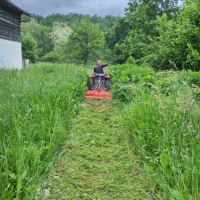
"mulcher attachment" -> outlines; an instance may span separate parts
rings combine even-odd
[[[85,94],[85,98],[89,98],[100,99],[112,99],[112,97],[111,93],[106,91],[102,91],[88,90]]]
[[[110,78],[108,74],[101,74],[93,73],[90,78],[88,85],[89,90],[85,93],[85,98],[103,99],[112,99],[112,96],[110,92],[109,91],[109,86]]]

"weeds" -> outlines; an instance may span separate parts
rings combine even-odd
[[[67,134],[67,131],[72,117],[78,106],[85,89],[85,72],[79,67],[65,65],[61,66],[38,64],[24,70],[20,71],[15,70],[11,71],[0,71],[0,93],[1,97],[0,104],[0,178],[0,199],[14,199],[18,200],[25,199],[32,199],[36,190],[38,185],[49,168],[59,148]]]
[[[171,71],[157,72],[153,72],[147,68],[145,73],[145,68],[134,66],[122,65],[117,69],[110,72],[115,74],[116,83],[113,87],[115,98],[126,104],[126,114],[124,115],[129,131],[129,137],[134,149],[138,152],[144,162],[144,166],[146,170],[150,175],[154,183],[154,189],[162,200],[196,200],[200,199],[199,187],[200,179],[200,146],[199,142],[200,134],[200,115],[198,78],[200,74],[189,72],[177,72]],[[129,79],[130,73],[132,77],[138,76],[141,71],[143,72],[136,82]],[[121,89],[128,86],[129,90]],[[122,79],[118,78],[122,75]]]
[[[170,71],[156,72],[150,68],[133,66],[129,64],[116,66],[110,69],[112,80],[114,98],[124,104],[125,112],[123,117],[130,143],[143,161],[145,170],[150,176],[153,182],[153,189],[162,200],[196,200],[200,199],[199,189],[200,177],[200,146],[199,142],[200,136],[200,109],[199,102],[200,98],[199,79],[199,72],[178,72]],[[63,141],[66,137],[68,128],[75,112],[79,110],[79,103],[83,94],[86,80],[85,71],[74,66],[54,66],[41,64],[22,71],[0,71],[0,133],[0,199],[32,199],[39,185],[47,171],[51,165],[58,150]]]

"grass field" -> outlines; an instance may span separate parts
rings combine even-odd
[[[68,128],[71,123],[72,118],[77,111],[85,89],[86,77],[84,70],[76,66],[64,65],[55,66],[55,65],[38,64],[24,70],[20,71],[15,70],[11,71],[0,71],[0,134],[0,199],[9,200],[14,199],[18,200],[25,199],[33,199],[37,188],[44,175],[48,170],[51,165],[60,146],[68,133]]]
[[[49,188],[48,183],[52,183],[50,198],[66,199],[65,191],[57,182],[63,181],[63,187],[68,190],[69,199],[109,199],[110,194],[114,199],[149,199],[153,193],[155,199],[172,200],[199,200],[200,176],[200,87],[200,72],[168,71],[157,72],[150,68],[131,65],[120,65],[110,68],[113,99],[112,103],[106,109],[104,104],[87,105],[83,104],[83,94],[85,90],[88,70],[72,65],[66,65],[36,64],[24,70],[0,71],[0,181],[0,199],[10,200],[35,199],[36,192],[50,170],[49,178],[44,182],[44,187],[47,182],[47,193]],[[39,196],[44,194],[45,188],[41,188]],[[99,159],[93,159],[98,151]],[[56,158],[59,152],[60,161]],[[92,179],[86,179],[90,174]],[[56,197],[58,189],[60,196]],[[131,170],[138,172],[135,175]],[[90,180],[91,186],[87,184]],[[74,196],[75,192],[79,196]]]

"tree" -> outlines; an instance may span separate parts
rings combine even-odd
[[[129,7],[127,8],[125,17],[123,18],[115,29],[115,33],[116,37],[114,37],[116,41],[114,46],[115,58],[115,62],[120,63],[124,63],[129,57],[133,57],[135,60],[139,60],[143,55],[143,53],[142,49],[144,45],[149,43],[150,41],[150,37],[154,37],[157,33],[155,29],[155,25],[154,21],[155,21],[157,15],[157,11],[155,6],[153,6],[148,2],[147,2],[132,0],[133,1],[129,1]]]
[[[74,60],[80,61],[85,65],[87,64],[90,59],[96,59],[100,56],[100,52],[103,50],[104,44],[104,35],[102,31],[100,30],[98,25],[94,24],[92,24],[89,20],[85,19],[87,20],[81,20],[78,24],[74,25],[72,34],[69,37],[68,44],[67,42],[66,49],[66,53],[69,59]]]
[[[130,0],[126,12],[125,16],[114,29],[114,34],[108,35],[107,36],[109,47],[113,48],[115,55],[115,62],[119,63],[123,63],[129,60],[133,60],[139,64],[143,62],[143,59],[146,55],[144,49],[147,45],[151,44],[152,39],[159,35],[157,28],[157,17],[162,16],[164,12],[170,18],[174,18],[176,9],[178,5],[177,0]]]
[[[200,70],[200,33],[199,35],[200,29],[200,14],[199,12],[200,8],[200,4],[199,0],[187,0],[184,5],[183,9],[178,12],[176,20],[169,20],[166,15],[158,18],[158,28],[159,36],[154,39],[151,44],[146,47],[147,53],[149,56],[145,58],[147,62],[159,69],[168,69],[172,68],[179,69],[185,69]]]
[[[51,41],[49,35],[51,31],[51,29],[49,27],[41,25],[33,21],[28,23],[23,23],[22,26],[22,33],[24,34],[28,33],[29,34],[33,37],[37,44],[38,51],[38,57],[40,58],[52,50],[52,46]]]
[[[53,14],[46,17],[41,20],[40,19],[40,24],[45,26],[52,27],[55,22],[64,23],[66,23],[71,27],[74,23],[79,22],[82,20],[86,20],[87,19],[91,22],[95,24],[98,24],[100,28],[102,31],[106,31],[110,28],[117,23],[120,18],[121,17],[109,16],[101,17],[96,15],[90,16],[91,15],[87,15],[72,13],[70,13],[66,15],[62,14]],[[37,17],[36,20],[38,19]]]
[[[179,3],[183,0],[130,0],[129,2],[129,6],[127,10],[127,11],[131,12],[132,11],[137,7],[140,5],[142,6],[146,5],[150,8],[148,12],[149,17],[150,15],[155,18],[155,16],[160,15],[162,15],[164,13],[168,15],[168,17],[173,16],[176,11],[178,7],[178,3]]]
[[[59,62],[65,62],[66,60],[66,58],[64,50],[64,46],[67,42],[72,31],[72,30],[68,25],[67,23],[61,22],[56,22],[53,24],[52,31],[49,36],[51,41],[52,47],[53,45],[53,50],[45,54],[41,59],[42,61],[49,62],[54,62],[52,63]]]
[[[22,35],[22,50],[23,58],[27,59],[31,59],[29,60],[33,63],[35,63],[35,62],[37,59],[37,49],[36,42],[32,36],[30,34],[26,33],[27,34]]]
[[[67,23],[61,22],[56,22],[53,24],[52,31],[50,34],[50,37],[52,45],[53,45],[54,49],[59,47],[62,46],[63,43],[66,43],[69,37],[72,32],[71,26],[70,28]]]

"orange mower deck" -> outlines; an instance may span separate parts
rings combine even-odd
[[[104,99],[112,99],[112,96],[110,92],[106,91],[101,91],[103,90],[99,91],[93,90],[88,90],[85,94],[85,98],[89,98]]]

